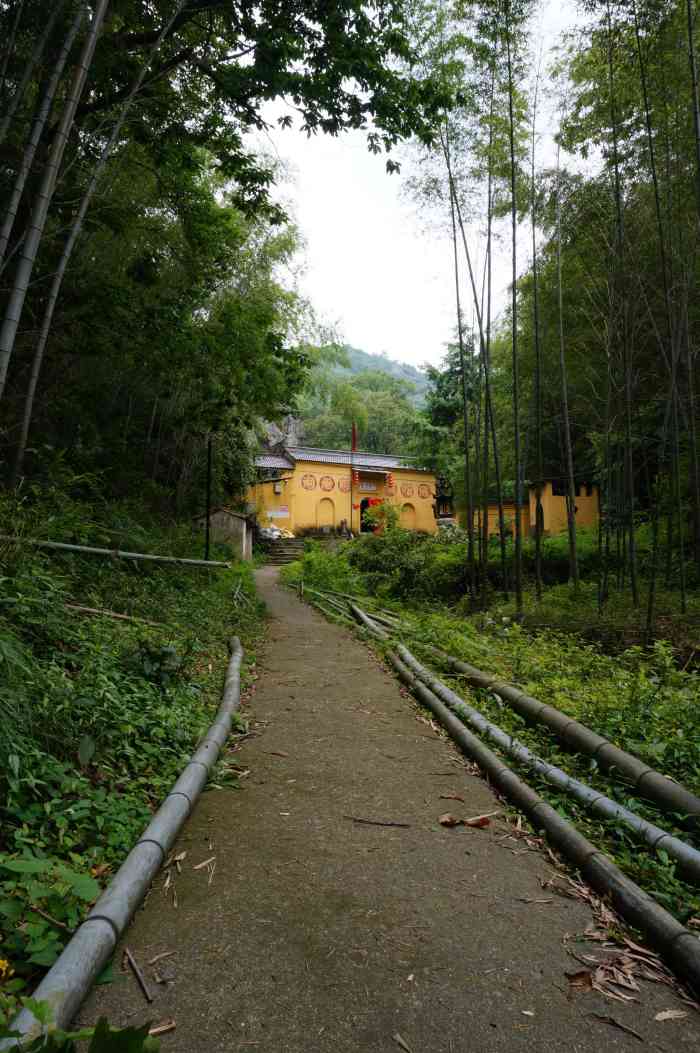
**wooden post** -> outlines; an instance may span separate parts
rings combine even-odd
[[[212,438],[210,433],[207,440],[207,463],[206,486],[206,524],[205,547],[205,560],[209,562],[210,554],[210,527],[211,505],[212,460]]]

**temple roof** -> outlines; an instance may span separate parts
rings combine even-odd
[[[408,469],[416,471],[425,470],[414,464],[410,458],[360,451],[338,450],[297,446],[278,447],[279,453],[263,453],[256,458],[255,465],[260,468],[292,468],[296,462],[312,462],[351,466],[359,469],[377,470]]]

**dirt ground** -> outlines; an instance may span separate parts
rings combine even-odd
[[[161,1038],[163,1051],[251,1051],[255,1053],[345,1053],[352,1051],[451,1053],[522,1050],[582,1052],[647,1048],[669,1052],[700,1047],[700,1017],[663,985],[642,983],[632,1002],[612,1001],[594,991],[571,995],[566,975],[584,968],[571,954],[601,953],[599,947],[571,939],[592,924],[588,905],[542,888],[554,871],[547,855],[508,835],[504,820],[495,815],[487,829],[443,828],[437,820],[444,811],[470,818],[502,807],[483,780],[471,772],[453,746],[433,729],[365,644],[344,629],[329,623],[277,583],[277,570],[265,567],[256,577],[271,617],[257,688],[246,711],[254,733],[234,756],[249,772],[238,789],[205,792],[178,843],[182,871],[166,892],[160,877],[127,933],[125,941],[143,967],[155,997],[149,1007],[133,977],[115,967],[116,981],[95,989],[81,1015],[83,1025],[106,1013],[114,1024],[174,1019],[177,1028]],[[654,1015],[670,1008],[687,1012],[685,1017],[657,1022]],[[175,952],[152,966],[146,963],[164,952]],[[358,818],[405,825],[369,825]]]

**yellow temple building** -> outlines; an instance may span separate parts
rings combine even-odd
[[[361,521],[365,510],[385,501],[396,507],[402,528],[434,534],[441,522],[454,522],[451,497],[444,483],[432,472],[412,464],[409,459],[393,455],[297,446],[280,443],[270,451],[261,453],[256,459],[257,479],[247,493],[247,504],[259,527],[275,526],[293,533],[329,533],[348,530],[355,534],[369,528]],[[565,532],[567,528],[566,499],[563,487],[549,480],[542,485],[543,535],[550,536]],[[599,521],[599,494],[596,485],[584,483],[577,486],[575,513],[577,527],[594,527]],[[521,505],[522,537],[535,534],[536,490],[531,486]],[[488,534],[498,534],[498,505],[489,501],[488,516]],[[513,500],[504,502],[504,516],[508,533],[513,531],[515,508]]]
[[[314,531],[325,532],[346,529],[358,534],[363,528],[362,517],[366,509],[380,502],[388,502],[397,508],[401,525],[407,529],[431,533],[436,531],[440,512],[435,475],[397,456],[296,446],[279,445],[272,452],[260,454],[256,459],[258,478],[247,494],[248,505],[255,514],[259,527],[275,526],[297,533]]]

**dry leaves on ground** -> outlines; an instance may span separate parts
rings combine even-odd
[[[441,825],[449,828],[461,825],[476,828],[484,828],[491,824],[491,816],[499,814],[497,811],[464,819],[460,819],[448,812],[438,817],[438,821]]]
[[[662,1022],[670,1020],[676,1020],[684,1018],[688,1016],[687,1012],[683,1010],[673,1009],[669,1009],[657,1013],[654,1018],[657,1021]]]
[[[640,989],[636,979],[636,964],[632,958],[623,953],[601,960],[590,955],[574,956],[582,963],[590,962],[592,967],[573,973],[565,973],[569,983],[570,991],[583,992],[594,990],[610,998],[623,1003],[639,1001],[638,994]]]
[[[678,979],[665,965],[658,954],[624,934],[624,924],[615,912],[602,901],[585,883],[558,874],[541,883],[542,887],[572,898],[581,899],[589,905],[593,916],[593,923],[587,927],[582,936],[585,941],[598,944],[601,950],[610,952],[603,958],[592,955],[577,955],[570,949],[572,956],[587,968],[567,975],[570,993],[595,990],[610,998],[621,1002],[640,1001],[636,994],[640,992],[639,980],[665,985],[670,988],[684,1004],[700,1012],[700,1005],[691,997]],[[668,1012],[684,1012],[679,1009]]]

